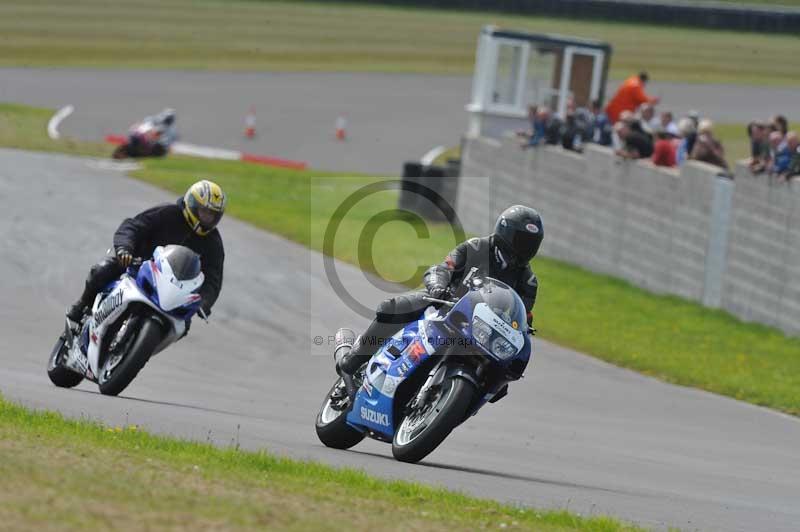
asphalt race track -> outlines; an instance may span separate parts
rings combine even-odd
[[[58,410],[68,415],[100,419],[112,425],[139,424],[150,430],[225,445],[238,441],[244,448],[268,450],[342,466],[354,466],[384,477],[414,479],[520,504],[569,509],[585,514],[607,513],[654,527],[714,530],[796,530],[800,519],[800,420],[700,391],[668,385],[541,341],[535,343],[535,359],[527,378],[514,386],[509,396],[468,421],[422,464],[411,466],[393,461],[389,445],[368,441],[347,452],[328,450],[317,441],[313,426],[318,407],[334,376],[328,346],[314,346],[314,336],[328,336],[340,325],[363,327],[366,321],[349,310],[332,291],[323,273],[321,256],[302,247],[229,218],[222,223],[227,253],[225,287],[208,326],[196,319],[189,337],[153,359],[120,399],[101,396],[90,383],[69,391],[52,387],[45,373],[46,358],[61,328],[65,306],[78,294],[88,266],[103,254],[121,217],[172,197],[156,188],[125,177],[102,161],[0,149],[0,279],[0,335],[0,390],[5,396],[34,407]],[[340,277],[362,303],[374,305],[381,297],[354,267],[337,264]]]
[[[436,145],[456,146],[469,121],[464,107],[470,96],[471,78],[466,76],[442,76],[407,74],[347,73],[252,73],[165,71],[121,71],[78,69],[38,69],[0,68],[0,100],[56,108],[72,103],[77,110],[61,124],[62,133],[93,141],[111,133],[123,133],[131,123],[170,105],[178,110],[178,126],[186,142],[245,151],[309,162],[312,168],[398,175],[405,160],[416,160]],[[742,123],[795,109],[797,89],[738,86],[659,83],[655,80],[647,91],[662,97],[663,107],[680,115],[694,108],[719,122]],[[256,107],[258,137],[252,141],[243,137],[244,117],[251,105]],[[339,114],[348,117],[348,141],[338,143],[334,138],[334,124]],[[612,81],[608,92],[615,90],[617,83]]]

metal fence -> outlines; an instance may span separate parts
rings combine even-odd
[[[436,8],[447,8],[575,18],[634,22],[760,32],[799,33],[800,29],[800,9],[752,5],[733,5],[729,3],[698,1],[569,0],[348,0],[351,4],[380,4]]]

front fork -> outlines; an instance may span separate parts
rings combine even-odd
[[[444,354],[446,355],[441,356],[429,373],[427,378],[415,397],[409,405],[410,410],[418,409],[421,405],[425,405],[432,390],[436,387],[441,385],[444,380],[446,373],[446,367],[444,364],[450,355]]]

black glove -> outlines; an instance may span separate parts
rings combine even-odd
[[[124,268],[128,268],[131,264],[133,260],[133,256],[131,252],[124,248],[121,247],[116,249],[116,257],[120,265]]]
[[[449,295],[447,287],[437,286],[432,286],[429,290],[429,294],[436,299],[446,299]]]

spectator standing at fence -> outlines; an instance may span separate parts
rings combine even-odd
[[[657,166],[668,167],[672,167],[676,166],[676,146],[672,136],[664,128],[660,128],[655,131],[655,139],[652,160],[653,164]]]
[[[757,174],[765,171],[770,159],[770,149],[767,132],[767,127],[764,123],[756,122],[751,122],[747,127],[747,131],[751,146],[751,157],[749,163],[749,167],[752,172]]]
[[[651,103],[646,103],[641,106],[639,110],[639,119],[644,131],[653,137],[656,131],[660,126],[660,122],[656,115],[655,108]]]
[[[687,160],[688,160],[696,141],[697,136],[694,122],[691,118],[687,117],[680,120],[678,126],[680,138],[676,154],[676,164],[681,165]]]
[[[592,133],[591,138],[594,143],[605,146],[612,146],[613,125],[609,119],[608,115],[603,110],[599,100],[594,100],[591,107],[592,119]]]
[[[535,107],[531,106],[529,109],[529,117],[533,115],[532,119],[531,130],[526,133],[517,132],[522,136],[528,138],[528,143],[522,147],[528,147],[537,146],[541,144],[550,144],[555,145],[560,143],[561,139],[561,131],[562,125],[558,117],[554,116],[548,107],[544,106],[540,107]]]
[[[781,137],[785,137],[788,131],[788,121],[785,116],[781,115],[776,115],[771,118],[769,129],[773,132],[776,131],[781,133]]]
[[[793,153],[797,148],[796,140],[798,135],[794,132],[788,133],[782,137],[780,131],[773,131],[770,135],[770,146],[772,149],[772,160],[770,164],[770,174],[781,176],[787,173],[792,160]],[[794,150],[790,147],[789,140],[791,139]]]
[[[658,122],[655,129],[661,128],[666,132],[674,137],[679,137],[679,132],[677,124],[674,122],[674,118],[672,112],[665,111],[660,114],[658,118]]]
[[[649,158],[653,153],[653,147],[652,138],[642,130],[641,126],[636,119],[629,118],[619,122],[615,126],[615,130],[620,140],[622,146],[614,152],[619,156],[626,159],[632,159]]]
[[[788,132],[786,138],[786,142],[792,155],[788,168],[781,177],[786,180],[795,179],[800,178],[800,139],[796,132]]]
[[[620,118],[623,111],[628,111],[635,112],[642,104],[649,103],[655,105],[661,100],[657,97],[652,97],[647,95],[645,91],[645,87],[650,78],[646,72],[641,72],[639,75],[632,76],[624,81],[606,107],[606,113],[609,119],[612,123],[616,123]]]
[[[713,124],[711,120],[704,119],[700,120],[697,132],[697,138],[695,142],[689,158],[718,166],[727,171],[728,165],[725,156],[724,149],[713,133]]]

